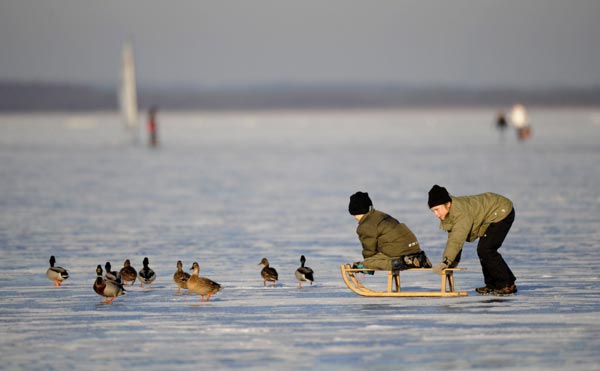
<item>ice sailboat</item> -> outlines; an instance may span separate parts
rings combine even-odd
[[[139,139],[139,133],[138,110],[136,85],[135,72],[135,65],[134,61],[133,50],[130,44],[126,43],[123,47],[122,52],[121,75],[121,83],[119,91],[120,111],[126,129],[129,133],[134,143],[137,143]]]

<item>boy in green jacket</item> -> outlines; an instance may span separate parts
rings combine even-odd
[[[510,229],[515,217],[515,212],[511,201],[506,197],[493,193],[486,193],[478,195],[457,197],[449,195],[446,189],[438,185],[434,185],[429,192],[428,204],[430,209],[441,221],[440,228],[448,232],[448,238],[443,255],[443,261],[432,268],[434,272],[441,274],[444,269],[458,266],[463,246],[466,241],[472,242],[479,238],[477,251],[485,281],[485,287],[477,288],[476,291],[481,294],[507,295],[517,293],[517,288],[515,284],[516,278],[498,251]]]
[[[368,193],[362,192],[357,192],[350,197],[349,212],[359,223],[356,231],[362,246],[363,262],[356,263],[356,266],[379,270],[403,270],[411,268],[430,268],[431,264],[425,254],[420,248],[417,238],[407,226],[389,215],[374,209]]]

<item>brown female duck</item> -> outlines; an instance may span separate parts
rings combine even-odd
[[[120,273],[123,283],[127,286],[133,286],[137,277],[137,272],[134,267],[132,267],[129,259],[126,259],[123,268],[121,268]]]
[[[266,287],[267,281],[272,282],[272,287],[275,287],[276,282],[278,279],[278,274],[275,268],[269,266],[269,262],[267,258],[263,258],[259,264],[257,265],[264,265],[264,267],[261,271],[261,275],[263,279],[264,283],[264,287],[265,285]]]
[[[221,285],[207,278],[203,277],[199,277],[200,268],[197,262],[194,262],[191,269],[193,273],[187,282],[187,286],[189,291],[197,294],[201,296],[201,302],[209,301],[211,296],[221,290]]]
[[[188,281],[190,278],[190,274],[184,271],[183,272],[182,265],[183,267],[181,260],[180,260],[178,261],[177,262],[177,269],[173,276],[174,281],[178,287],[177,295],[179,295],[182,288],[184,289],[188,289]]]

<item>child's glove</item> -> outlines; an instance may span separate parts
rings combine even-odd
[[[433,266],[432,269],[433,272],[439,275],[442,275],[444,270],[447,268],[448,268],[448,264],[444,261],[445,262],[442,262]]]

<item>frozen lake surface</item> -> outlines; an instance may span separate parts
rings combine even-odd
[[[520,143],[512,129],[502,134],[494,130],[492,110],[289,112],[159,112],[160,149],[130,144],[117,116],[113,113],[0,115],[0,305],[2,370],[116,369],[149,370],[231,369],[406,370],[475,369],[500,370],[600,370],[600,110],[532,110],[533,138]],[[458,289],[470,291],[466,298],[362,298],[349,291],[342,282],[338,265],[361,259],[355,220],[347,213],[348,196],[358,190],[368,191],[375,206],[409,225],[434,263],[440,259],[446,237],[426,205],[428,189],[437,182],[457,196],[492,191],[508,196],[515,204],[516,220],[501,252],[517,276],[518,295],[510,297],[481,297],[472,290],[483,282],[474,244],[465,244],[461,266],[469,269],[457,275]],[[107,306],[92,289],[96,265],[110,261],[118,269],[127,258],[138,270],[145,255],[158,276],[151,290],[136,286]],[[207,303],[200,303],[199,296],[177,295],[172,279],[177,259],[188,269],[194,260],[200,263],[202,273],[225,287]],[[316,283],[298,290],[294,275],[302,253],[315,271]],[[72,275],[61,287],[55,287],[45,276],[50,254]],[[263,288],[258,262],[267,256],[281,277],[276,288]],[[437,288],[439,279],[433,274],[402,275],[405,288]],[[366,278],[369,285],[384,287],[384,274]]]

